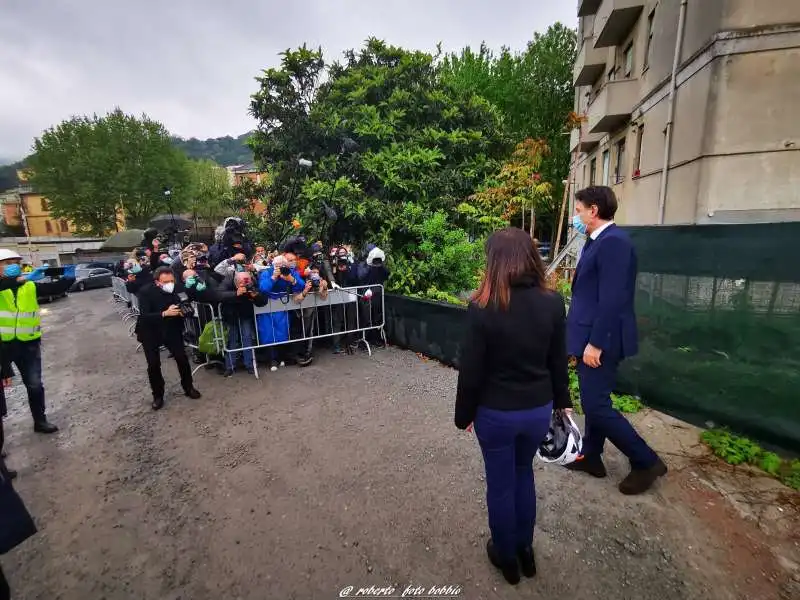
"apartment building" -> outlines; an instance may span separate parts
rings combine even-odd
[[[584,122],[571,133],[573,190],[592,184],[610,184],[620,199],[619,222],[628,225],[738,223],[800,221],[800,119],[796,110],[800,102],[800,0],[578,0],[580,50],[574,67],[575,110]]]

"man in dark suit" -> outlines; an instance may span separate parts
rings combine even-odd
[[[618,368],[622,360],[638,353],[637,327],[634,309],[637,262],[635,250],[627,234],[613,223],[618,204],[613,192],[609,187],[597,186],[584,189],[576,193],[576,212],[572,222],[576,230],[587,235],[587,240],[579,259],[572,286],[572,297],[567,322],[567,352],[578,359],[577,368],[582,404],[586,419],[583,455],[568,468],[604,478],[607,472],[601,458],[606,438],[628,457],[631,467],[630,473],[619,485],[620,492],[630,495],[644,493],[661,476],[668,472],[665,465],[618,410],[613,409],[610,395],[615,385]]]
[[[175,291],[175,277],[170,267],[162,266],[154,271],[154,282],[143,287],[138,294],[139,312],[135,331],[138,341],[142,343],[148,369],[148,375],[153,397],[152,409],[157,411],[164,406],[165,384],[161,369],[160,349],[162,345],[167,347],[177,363],[185,396],[198,400],[202,395],[194,388],[191,368],[185,352],[183,337],[183,320],[185,316],[181,306],[182,301]]]

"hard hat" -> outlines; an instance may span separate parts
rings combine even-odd
[[[545,438],[540,445],[536,455],[544,462],[564,466],[575,461],[582,449],[582,437],[579,428],[570,415],[560,410],[555,410],[552,415],[549,430]]]
[[[22,259],[22,257],[16,252],[12,250],[6,249],[0,249],[0,261],[12,259]]]

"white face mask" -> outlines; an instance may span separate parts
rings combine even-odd
[[[164,292],[169,294],[173,293],[175,285],[173,281],[168,283],[162,284],[161,288]]]

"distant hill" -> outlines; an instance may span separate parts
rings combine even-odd
[[[190,158],[198,160],[203,159],[210,159],[223,166],[229,166],[254,162],[252,152],[245,143],[250,134],[249,132],[235,138],[230,136],[200,140],[196,138],[185,139],[173,136],[172,140],[174,145],[185,152]],[[0,192],[16,187],[18,183],[16,175],[16,171],[24,165],[27,159],[8,165],[0,165]]]
[[[172,137],[174,145],[182,150],[192,159],[210,159],[223,166],[228,166],[253,162],[253,153],[245,143],[250,134],[249,132],[235,138],[230,136],[200,140],[196,138],[185,139],[178,137]]]

